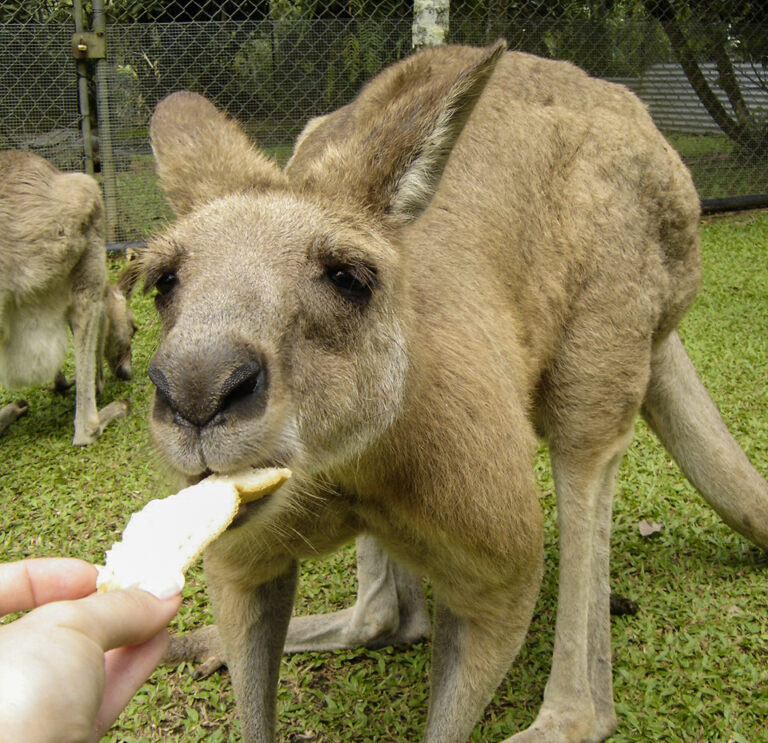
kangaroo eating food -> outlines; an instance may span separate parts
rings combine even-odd
[[[310,126],[285,173],[251,144],[240,128],[199,95],[177,92],[158,105],[150,130],[162,184],[180,218],[141,257],[145,286],[154,287],[164,335],[148,372],[157,389],[150,421],[154,439],[168,462],[191,480],[252,466],[286,466],[295,474],[280,490],[258,502],[205,553],[206,577],[231,673],[245,741],[274,740],[277,676],[296,586],[297,560],[331,550],[361,533],[370,535],[400,564],[431,581],[436,598],[430,704],[424,739],[430,743],[464,742],[518,651],[531,619],[542,573],[542,520],[532,466],[537,433],[548,443],[557,493],[561,562],[554,661],[541,712],[531,727],[510,739],[518,743],[604,740],[615,728],[611,673],[608,558],[613,481],[637,414],[642,413],[700,491],[729,524],[761,547],[768,548],[768,488],[726,429],[688,359],[675,329],[699,286],[698,199],[689,174],[636,97],[620,86],[592,79],[572,65],[505,51],[501,42],[484,50],[451,46],[422,51],[377,75],[351,104]]]

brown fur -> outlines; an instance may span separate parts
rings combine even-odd
[[[571,65],[508,52],[497,45],[486,50],[452,47],[427,50],[382,72],[349,106],[309,124],[284,174],[254,150],[236,126],[198,95],[175,94],[159,105],[151,127],[161,178],[180,218],[142,257],[147,286],[157,285],[164,336],[149,372],[158,389],[150,424],[157,444],[172,466],[192,479],[249,465],[284,464],[296,471],[291,483],[258,505],[212,546],[206,557],[206,572],[247,741],[273,739],[277,675],[295,587],[296,559],[328,551],[360,532],[372,534],[399,562],[432,580],[437,597],[430,706],[425,741],[464,741],[524,639],[539,587],[542,553],[541,515],[531,466],[537,432],[548,440],[557,490],[562,560],[554,665],[541,714],[515,741],[592,741],[605,739],[615,727],[610,674],[608,552],[613,478],[640,408],[684,466],[697,472],[705,498],[721,503],[730,523],[764,547],[768,545],[768,490],[709,406],[674,330],[699,286],[698,199],[687,171],[636,98],[624,88],[589,78]],[[707,461],[713,448],[730,464],[728,482]],[[702,432],[696,451],[690,446],[689,417]],[[674,382],[688,368],[686,387]]]
[[[76,385],[75,444],[87,444],[96,439],[108,421],[126,412],[127,404],[121,400],[97,412],[96,395],[103,385],[102,360],[104,354],[115,375],[126,380],[130,375],[130,341],[136,327],[124,294],[107,280],[103,206],[100,188],[93,178],[81,173],[63,173],[43,159],[29,152],[6,151],[0,153],[0,382],[11,388],[40,384],[56,380],[59,388],[68,386],[59,373],[68,341],[68,326],[72,331],[75,343]],[[6,420],[10,423],[14,411],[8,410]]]

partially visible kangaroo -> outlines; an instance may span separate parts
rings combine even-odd
[[[109,421],[127,413],[127,401],[115,401],[99,411],[95,400],[103,385],[102,359],[104,355],[117,378],[128,379],[131,372],[131,339],[137,327],[123,291],[108,282],[104,236],[104,213],[100,188],[94,179],[82,173],[63,173],[38,156],[28,152],[0,151],[0,383],[9,388],[37,385],[55,380],[58,390],[68,386],[60,371],[68,344],[68,327],[74,336],[76,403],[73,444],[82,446],[94,442]],[[0,431],[25,411],[26,404],[19,400],[0,410]]]
[[[323,129],[336,115],[316,122],[285,174],[253,146],[239,128],[199,95],[178,92],[159,104],[150,129],[161,181],[180,219],[141,256],[145,287],[155,287],[164,336],[148,372],[157,389],[150,421],[154,439],[170,465],[191,480],[249,465],[285,464],[296,473],[287,486],[252,506],[207,552],[204,567],[247,741],[274,740],[277,676],[296,585],[297,559],[330,550],[360,533],[372,535],[399,563],[431,580],[436,598],[430,704],[424,741],[464,742],[521,645],[538,595],[542,561],[541,514],[531,465],[537,433],[548,442],[557,492],[561,557],[555,650],[543,706],[532,727],[510,738],[514,742],[600,741],[614,732],[609,617],[609,542],[613,478],[641,411],[693,483],[729,524],[763,548],[768,548],[768,487],[730,435],[694,371],[675,329],[699,286],[698,199],[689,175],[635,96],[619,86],[589,78],[572,65],[505,51],[501,43],[484,50],[453,46],[423,51],[381,73],[336,118],[343,137]]]

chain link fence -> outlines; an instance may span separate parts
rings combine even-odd
[[[79,130],[80,113],[78,102],[78,88],[70,42],[72,30],[70,15],[57,16],[42,13],[38,15],[30,8],[24,9],[19,2],[20,12],[7,14],[0,11],[0,149],[19,149],[32,150],[67,169],[81,169],[83,165],[83,148]]]
[[[80,1],[74,0],[0,1],[0,147],[34,150],[64,169],[93,170],[101,178],[106,197],[111,242],[141,240],[170,215],[156,184],[148,137],[148,121],[155,104],[172,90],[191,89],[204,94],[241,121],[258,142],[282,162],[289,156],[293,140],[309,118],[334,109],[350,100],[363,83],[388,64],[410,53],[414,43],[445,41],[483,45],[503,35],[512,48],[575,62],[592,74],[627,84],[647,103],[657,123],[689,165],[703,200],[768,193],[768,11],[758,4],[729,0],[688,1],[678,0],[556,0],[378,0],[262,0],[250,1],[226,0],[160,3],[155,0]],[[100,33],[107,46],[104,54],[98,49]]]

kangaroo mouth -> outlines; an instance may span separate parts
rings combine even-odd
[[[262,497],[257,500],[246,503],[241,502],[235,516],[227,529],[236,528],[244,523],[248,518],[252,516],[266,504],[274,495],[274,493]]]
[[[268,465],[262,465],[242,468],[232,471],[217,471],[208,467],[195,476],[189,478],[192,484],[196,484],[209,477],[218,476],[230,479],[240,495],[240,503],[234,518],[228,528],[234,527],[241,523],[248,515],[252,514],[263,506],[285,482],[291,475],[290,471],[278,464]]]

